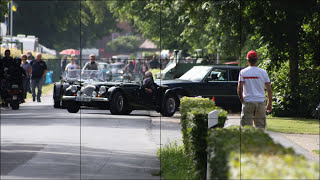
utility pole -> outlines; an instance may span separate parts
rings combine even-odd
[[[11,42],[11,50],[12,48],[12,40],[13,42],[12,38],[13,34],[12,35],[13,29],[13,12],[12,8],[13,4],[13,0],[11,0],[10,13],[10,18],[11,16],[10,21],[10,28]]]

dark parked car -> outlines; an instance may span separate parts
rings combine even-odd
[[[241,110],[241,104],[238,98],[237,93],[237,86],[238,76],[240,71],[243,67],[233,66],[225,66],[211,65],[209,66],[195,66],[184,74],[179,78],[171,80],[157,80],[156,82],[160,85],[167,85],[170,89],[174,90],[179,97],[186,96],[199,96],[206,97],[210,98],[215,97],[215,101],[216,105],[223,107],[226,109],[231,109],[236,112]]]
[[[175,92],[166,86],[158,86],[152,94],[148,94],[145,90],[142,85],[137,82],[130,82],[129,80],[121,82],[108,82],[104,81],[99,78],[88,71],[82,73],[82,80],[69,86],[64,92],[62,99],[65,102],[68,112],[73,113],[78,112],[81,106],[89,106],[98,107],[104,109],[109,109],[112,114],[123,115],[130,114],[134,110],[155,110],[159,112],[164,116],[172,117],[179,105],[179,99]]]

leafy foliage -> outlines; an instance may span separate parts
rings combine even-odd
[[[8,12],[8,5],[7,5],[9,1],[10,0],[4,0],[0,1],[0,15],[1,17],[5,16]]]
[[[311,117],[316,115],[315,108],[319,102],[320,98],[320,66],[315,65],[313,61],[307,61],[298,63],[300,64],[298,73],[299,80],[298,78],[299,85],[295,89],[299,90],[299,94],[300,98],[296,98],[293,93],[290,87],[291,83],[289,73],[290,75],[289,61],[284,61],[279,67],[275,67],[271,61],[265,61],[259,65],[261,68],[265,69],[269,72],[269,76],[272,83],[273,95],[273,109],[272,113],[276,116],[292,116]]]
[[[207,155],[206,151],[207,147],[208,125],[208,113],[217,108],[219,112],[218,119],[219,127],[223,126],[227,118],[227,112],[221,108],[215,107],[213,102],[209,99],[205,98],[199,98],[185,97],[181,99],[180,111],[181,113],[181,123],[183,139],[186,155],[190,158],[192,162],[190,166],[192,172],[197,179],[206,179],[206,173]]]
[[[43,44],[47,47],[59,50],[70,48],[78,49],[80,46],[85,47],[94,45],[99,38],[109,34],[111,29],[115,27],[116,20],[115,20],[110,12],[103,6],[105,10],[103,12],[103,18],[100,17],[102,11],[96,12],[97,3],[102,2],[103,1],[15,1],[20,7],[14,15],[14,30],[13,34],[19,34],[34,35],[39,38],[41,44]]]
[[[160,161],[161,165],[161,174],[164,179],[193,179],[196,177],[189,170],[192,163],[189,158],[185,153],[184,149],[182,145],[178,145],[175,141],[175,143],[171,143],[167,144],[163,147],[160,149],[158,149],[157,155]]]
[[[240,178],[240,171],[241,173],[241,178],[248,179],[254,179],[258,178],[269,179],[273,178],[280,179],[286,179],[290,177],[294,179],[303,179],[310,178],[315,179],[319,178],[318,170],[319,168],[319,164],[307,161],[304,157],[296,155],[291,148],[288,149],[283,147],[279,144],[274,143],[272,139],[266,134],[262,130],[251,127],[245,127],[240,129],[239,127],[230,127],[232,128],[219,129],[214,129],[209,132],[208,150],[209,156],[209,161],[211,169],[211,178],[216,179],[236,179]]]
[[[123,36],[111,41],[106,44],[106,48],[110,49],[114,52],[125,53],[130,53],[135,52],[138,50],[141,43],[141,41],[139,37],[133,36]]]

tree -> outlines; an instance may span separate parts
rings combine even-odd
[[[96,20],[97,15],[91,4],[86,1],[15,1],[20,7],[14,16],[14,34],[21,34],[34,35],[39,38],[40,43],[50,48],[61,50],[67,48],[76,48],[91,46],[95,44],[98,39],[109,34],[111,30],[115,27],[116,21],[109,11],[105,11],[103,19]]]
[[[8,4],[9,0],[4,0],[0,1],[0,15],[1,17],[5,16],[8,12]]]
[[[290,74],[289,72],[290,87],[292,98],[290,101],[294,107],[301,107],[300,100],[299,71],[299,63],[304,63],[303,61],[308,60],[315,61],[319,60],[319,8],[320,4],[318,0],[302,1],[292,1],[286,0],[278,1],[274,0],[264,1],[248,1],[243,2],[243,17],[249,20],[251,26],[255,27],[255,33],[260,35],[262,43],[268,44],[268,50],[269,56],[275,66],[289,59]],[[310,26],[310,22],[315,22],[309,30],[314,32],[312,33],[308,33],[302,28],[309,23]],[[312,55],[311,59],[307,59],[305,58],[308,53],[304,51],[307,47]],[[309,36],[309,38],[305,40],[304,36]],[[311,43],[313,47],[309,47]]]
[[[141,39],[135,36],[122,36],[112,41],[107,43],[106,46],[106,47],[114,52],[123,53],[131,53],[136,52],[141,44]]]

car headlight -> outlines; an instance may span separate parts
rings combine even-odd
[[[106,87],[105,86],[101,86],[99,90],[99,94],[104,94],[106,91]]]
[[[78,89],[77,87],[78,86],[72,85],[70,89],[72,93],[76,93]]]
[[[92,97],[96,97],[97,96],[97,92],[95,91],[92,92]]]

